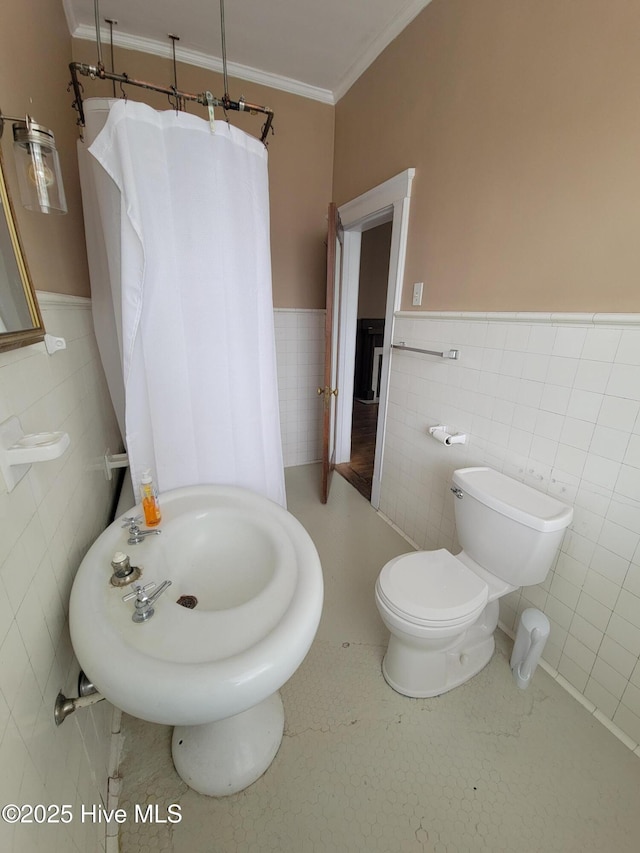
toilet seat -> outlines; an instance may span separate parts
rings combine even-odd
[[[419,551],[394,558],[383,567],[376,585],[380,601],[393,613],[411,623],[425,626],[444,627],[462,625],[476,618],[488,602],[489,588],[485,582],[445,549],[433,551]]]

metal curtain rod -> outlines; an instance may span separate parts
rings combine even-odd
[[[235,102],[226,96],[221,99],[213,97],[209,100],[206,93],[194,94],[178,90],[174,87],[161,86],[148,82],[129,77],[125,72],[120,74],[107,71],[104,66],[75,62],[71,62],[69,67],[74,95],[73,107],[78,111],[78,124],[84,127],[85,123],[82,94],[82,87],[78,79],[79,74],[92,79],[111,80],[117,83],[134,86],[167,95],[167,96],[197,103],[206,107],[211,103],[214,107],[221,107],[226,110],[245,111],[252,114],[261,113],[267,116],[260,139],[264,143],[271,128],[274,116],[274,111],[266,107],[250,103],[242,98]]]
[[[459,350],[451,349],[446,352],[429,350],[407,346],[402,341],[397,344],[392,344],[392,349],[407,351],[436,356],[441,358],[458,359],[459,357]]]
[[[270,108],[248,102],[242,97],[237,102],[230,98],[227,90],[228,84],[226,56],[226,46],[224,28],[224,0],[220,0],[223,58],[223,72],[225,92],[222,98],[213,97],[210,92],[196,94],[179,91],[176,86],[161,86],[145,81],[135,79],[124,73],[119,74],[105,69],[102,59],[102,50],[100,30],[99,0],[94,0],[95,23],[96,29],[97,65],[77,62],[70,62],[69,67],[74,95],[73,107],[78,111],[78,124],[84,128],[85,118],[83,105],[82,88],[78,75],[101,80],[110,80],[121,85],[129,85],[164,94],[169,98],[175,98],[177,106],[187,101],[195,102],[206,107],[221,107],[225,110],[248,112],[253,115],[260,113],[267,117],[260,138],[264,145],[269,132],[272,128],[274,113]],[[174,61],[174,76],[175,74],[175,36],[169,36],[173,39]]]

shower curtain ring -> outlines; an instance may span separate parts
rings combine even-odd
[[[81,97],[84,93],[84,87],[81,81],[77,81],[78,90]],[[69,94],[74,87],[73,80],[72,79],[68,85],[66,90]],[[72,108],[77,108],[75,99],[72,104]]]
[[[180,108],[180,100],[177,89],[174,84],[170,86],[172,94],[166,94],[170,105],[175,111],[177,116]]]

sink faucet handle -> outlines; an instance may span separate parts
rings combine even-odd
[[[147,529],[141,530],[138,524],[138,522],[142,520],[142,516],[138,515],[139,516],[125,516],[120,520],[124,521],[123,528],[128,527],[129,537],[127,542],[130,546],[144,541],[145,537],[151,535],[159,535],[162,531],[159,529]]]
[[[172,580],[166,580],[162,582],[155,592],[149,597],[149,601],[153,604],[168,587],[172,585]]]
[[[143,602],[147,600],[148,596],[146,595],[147,591],[155,588],[156,586],[155,582],[151,582],[143,586],[139,584],[135,585],[132,591],[123,596],[122,600],[126,602],[134,598],[139,601]]]
[[[137,585],[134,590],[123,597],[123,601],[127,601],[135,597],[134,608],[134,612],[132,616],[132,620],[137,623],[145,622],[152,617],[155,611],[153,605],[157,599],[172,583],[170,580],[165,580],[156,590],[151,596],[147,596],[147,591],[156,587],[156,583],[152,582],[143,586]]]

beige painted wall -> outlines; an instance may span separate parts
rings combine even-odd
[[[232,96],[242,95],[275,108],[275,133],[270,146],[274,299],[276,307],[318,308],[324,305],[324,243],[326,204],[332,195],[341,204],[409,166],[416,166],[403,306],[409,308],[411,282],[426,281],[423,309],[640,311],[640,204],[640,110],[636,109],[640,80],[640,5],[622,0],[482,0],[434,0],[366,72],[334,109],[330,106],[232,79]],[[54,130],[61,156],[70,213],[64,217],[44,217],[17,206],[17,217],[37,289],[89,295],[75,152],[75,116],[70,107],[67,64],[70,58],[95,60],[91,43],[70,40],[61,5],[27,0],[4,11],[0,34],[0,108],[9,113],[28,111]],[[130,72],[171,80],[170,61],[124,51],[115,63]],[[178,81],[187,89],[220,91],[220,76],[180,64]],[[3,141],[11,190],[17,192],[8,138]],[[261,119],[235,116],[252,132]],[[95,83],[94,91],[108,95],[109,85]]]
[[[230,95],[236,99],[242,95],[249,101],[267,106],[275,111],[274,127],[275,135],[269,137],[269,159],[272,261],[274,305],[280,308],[324,308],[325,292],[326,214],[331,195],[333,159],[334,107],[255,84],[230,78]],[[173,83],[172,61],[147,54],[115,49],[115,66],[118,71],[125,71],[131,76],[167,85]],[[187,64],[178,63],[178,87],[195,94],[208,90],[219,96],[223,94],[222,76]],[[259,135],[264,117],[229,112],[229,120],[254,135]],[[95,44],[73,39],[73,60],[96,64]],[[169,108],[165,96],[129,87],[126,94],[133,99],[142,100],[159,109]],[[112,97],[112,83],[83,79],[86,96]],[[189,111],[205,116],[204,108],[193,105]],[[223,110],[216,110],[216,118],[223,118]]]
[[[411,282],[425,281],[423,310],[640,312],[640,50],[640,4],[621,0],[434,0],[384,52],[336,106],[334,200],[342,204],[408,167],[416,167],[402,308],[410,309]]]
[[[12,149],[12,123],[6,124],[2,142],[8,183],[15,205],[18,224],[35,289],[89,296],[89,283],[86,257],[75,144],[76,135],[74,114],[70,107],[72,99],[66,90],[69,78],[67,66],[70,60],[71,42],[61,2],[42,2],[38,0],[22,0],[18,2],[3,4],[0,29],[0,108],[6,114],[18,116],[30,113],[41,124],[53,130],[60,156],[69,212],[66,216],[44,215],[26,210],[20,203]]]
[[[381,225],[363,232],[361,244],[359,291],[358,292],[358,318],[384,318],[386,313],[386,300],[388,285],[389,264],[391,241],[391,223],[385,223]]]

